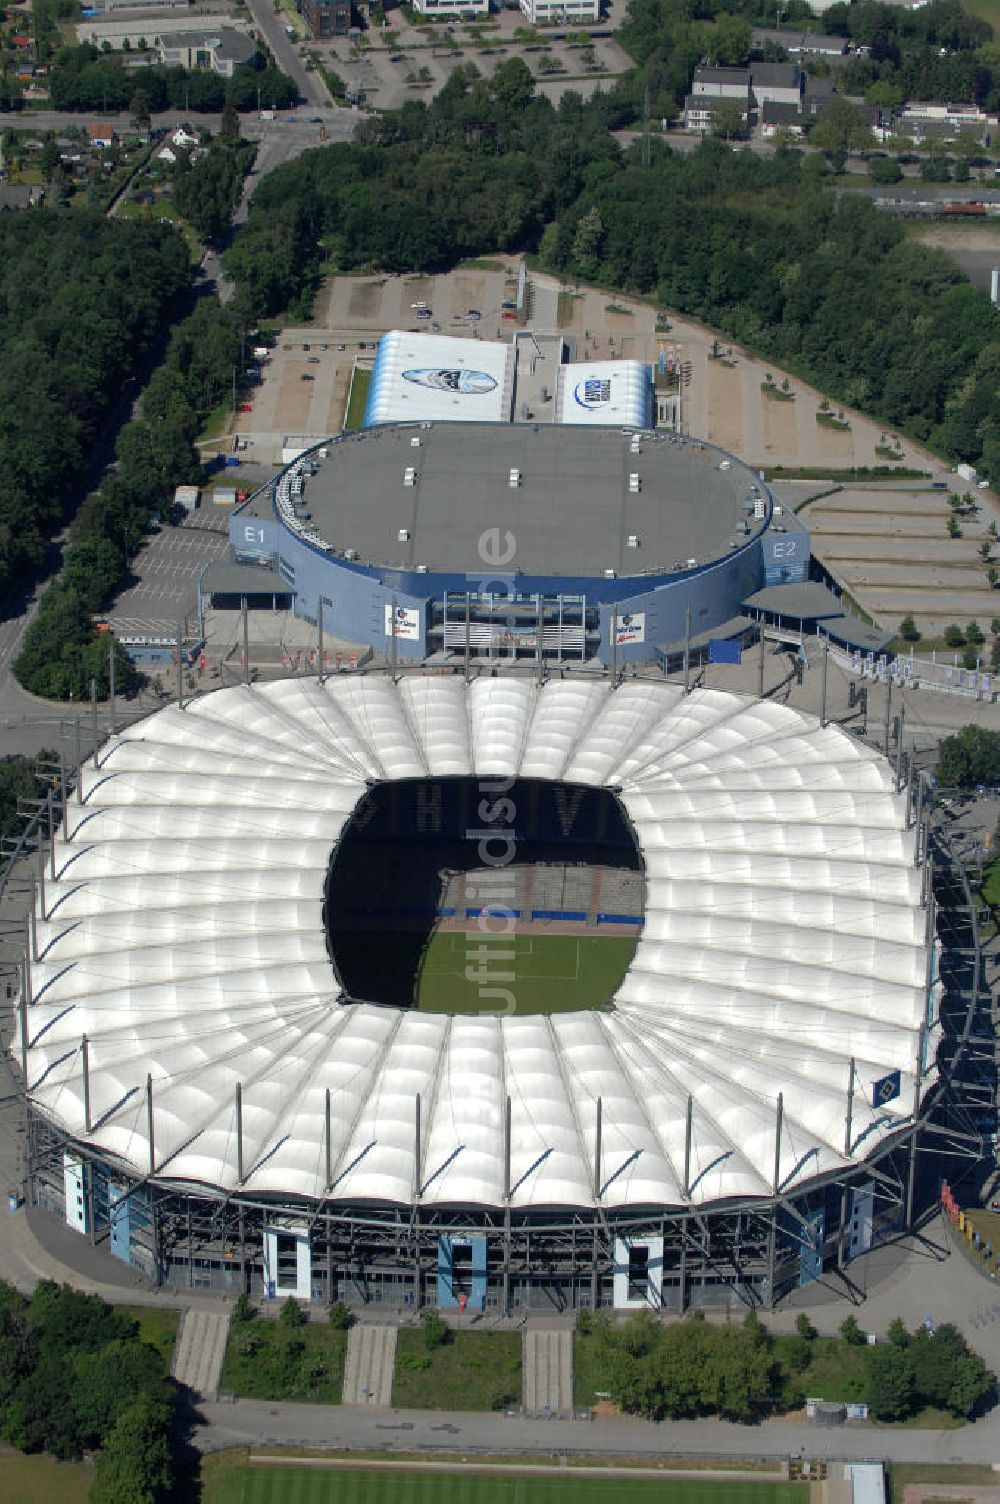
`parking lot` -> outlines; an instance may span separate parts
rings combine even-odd
[[[228,559],[228,513],[217,516],[198,513],[181,527],[165,526],[157,533],[151,535],[131,565],[135,580],[120,596],[107,618],[117,636],[175,637],[180,623],[187,621],[193,626],[197,618],[197,582],[207,564]]]
[[[555,101],[569,89],[586,96],[599,86],[606,86],[634,64],[611,33],[615,21],[613,17],[591,27],[587,42],[568,41],[563,33],[541,32],[536,40],[524,41],[525,22],[519,11],[501,11],[491,16],[488,24],[464,23],[456,18],[446,25],[411,26],[397,9],[387,29],[369,28],[363,35],[363,46],[343,37],[327,42],[309,41],[303,52],[315,51],[342,78],[352,98],[364,95],[364,103],[383,109],[397,109],[408,100],[432,97],[442,88],[456,67],[472,65],[487,79],[514,57],[522,59],[538,82],[538,91]]]

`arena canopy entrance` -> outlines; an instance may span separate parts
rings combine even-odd
[[[483,780],[453,777],[376,784],[357,806],[332,856],[326,887],[325,915],[331,960],[344,990],[354,999],[445,1013],[548,1013],[609,1004],[632,959],[643,919],[644,877],[639,848],[623,806],[610,790],[539,779]]]

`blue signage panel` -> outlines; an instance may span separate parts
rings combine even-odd
[[[711,639],[709,643],[709,663],[714,664],[729,664],[740,665],[742,648],[739,640]]]
[[[874,1082],[872,1088],[872,1107],[876,1109],[886,1105],[900,1096],[901,1086],[901,1071],[896,1070]]]

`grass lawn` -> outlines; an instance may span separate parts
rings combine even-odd
[[[232,1324],[219,1387],[244,1398],[278,1401],[301,1401],[340,1404],[347,1343],[347,1332],[335,1330],[325,1323],[309,1323],[290,1331],[279,1321],[257,1316],[251,1322]]]
[[[800,1381],[805,1394],[833,1402],[863,1403],[867,1398],[866,1346],[848,1344],[838,1337],[816,1337],[811,1344],[812,1361],[801,1374]],[[782,1361],[789,1346],[795,1339],[774,1335],[773,1340],[775,1355]]]
[[[361,429],[371,378],[371,369],[359,369],[356,365],[353,375],[344,426],[348,430]]]
[[[217,1459],[207,1459],[203,1475],[203,1504],[488,1504],[619,1504],[643,1504],[661,1500],[673,1504],[807,1504],[808,1485],[738,1481],[607,1478],[599,1479],[558,1476],[490,1476],[488,1471],[463,1474],[367,1471],[362,1468],[324,1471],[310,1469],[249,1467],[243,1464],[224,1471]]]
[[[169,1371],[179,1322],[180,1312],[173,1309],[151,1308],[125,1305],[117,1308],[137,1322],[141,1340],[156,1349],[163,1361],[165,1371]]]
[[[1000,34],[1000,0],[967,0],[966,8],[973,16],[986,21],[994,28],[995,34]]]
[[[94,1468],[83,1463],[62,1463],[42,1455],[27,1456],[15,1451],[0,1447],[0,1498],[7,1504],[85,1504],[94,1476]]]
[[[954,1465],[942,1464],[906,1464],[892,1463],[887,1471],[889,1486],[889,1504],[901,1504],[904,1488],[909,1484],[935,1484],[956,1487],[964,1485],[982,1486],[996,1484],[996,1475],[989,1466],[965,1464]]]
[[[512,960],[499,959],[488,967],[489,977],[485,982],[465,978],[470,949],[483,943],[482,934],[437,933],[431,936],[421,959],[416,984],[416,1005],[424,1011],[458,1013],[492,1011],[493,1003],[481,995],[483,987],[503,987],[514,993],[517,1013],[547,1013],[591,1007],[607,1001],[622,979],[636,947],[632,938],[529,934],[496,940],[497,953],[514,950]],[[504,973],[512,973],[512,980],[502,980]]]
[[[518,1333],[453,1332],[450,1341],[429,1351],[419,1329],[401,1330],[398,1337],[392,1404],[399,1407],[467,1411],[483,1411],[497,1408],[500,1401],[504,1404],[519,1404],[521,1397],[521,1339]]]
[[[576,1333],[573,1342],[574,1405],[581,1408],[590,1407],[596,1403],[598,1392],[607,1391],[607,1380],[603,1365],[599,1358],[600,1347],[598,1341],[592,1336]]]

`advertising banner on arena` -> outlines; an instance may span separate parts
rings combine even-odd
[[[641,643],[645,641],[645,613],[627,613],[614,617],[614,642],[618,645],[633,643]]]
[[[384,628],[386,637],[391,638],[394,634],[397,640],[419,641],[420,637],[420,610],[395,607],[395,630],[393,624],[394,607],[386,605],[384,609]]]

